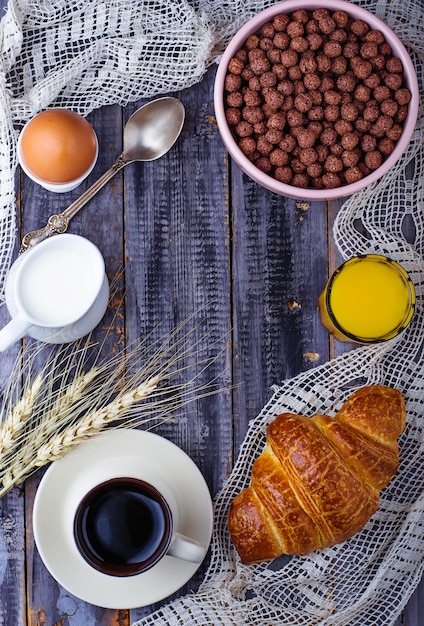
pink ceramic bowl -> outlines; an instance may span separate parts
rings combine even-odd
[[[414,68],[408,53],[399,39],[385,23],[368,11],[354,4],[341,0],[306,0],[301,3],[297,0],[288,0],[278,3],[261,12],[245,24],[233,38],[224,52],[217,71],[214,89],[214,102],[217,124],[226,148],[234,160],[247,175],[259,184],[275,193],[289,197],[320,201],[351,195],[377,180],[393,166],[403,153],[411,138],[417,120],[419,100],[418,84]],[[263,25],[280,13],[290,14],[299,9],[313,10],[326,7],[331,13],[335,11],[345,11],[351,18],[364,21],[374,30],[382,31],[387,43],[391,46],[393,55],[402,60],[405,82],[412,95],[408,108],[407,117],[403,123],[403,132],[393,151],[383,162],[381,166],[357,182],[331,189],[319,189],[299,187],[283,183],[262,171],[249,160],[238,146],[226,119],[224,103],[224,83],[229,61],[242,46],[249,36],[260,31]]]

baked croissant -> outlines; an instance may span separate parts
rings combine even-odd
[[[406,417],[404,400],[400,391],[384,386],[366,386],[353,393],[334,418],[322,414],[310,418],[289,413],[278,415],[267,427],[267,446],[253,464],[251,485],[235,497],[229,511],[229,530],[231,539],[244,563],[254,563],[274,558],[284,554],[304,554],[342,542],[361,530],[378,508],[380,490],[387,485],[397,470],[399,458],[397,439],[404,429]]]

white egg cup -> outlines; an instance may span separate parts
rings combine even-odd
[[[73,190],[76,188],[86,179],[93,169],[97,161],[99,149],[98,148],[98,142],[96,133],[93,128],[96,144],[96,150],[94,158],[91,164],[81,176],[68,182],[60,183],[48,182],[36,176],[29,170],[24,161],[22,153],[22,137],[25,129],[31,120],[29,120],[22,130],[19,136],[17,146],[17,156],[19,164],[24,172],[31,180],[47,190],[56,193],[65,193]]]

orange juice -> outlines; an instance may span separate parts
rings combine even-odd
[[[319,299],[319,306],[322,323],[336,338],[345,341],[356,341],[362,343],[383,341],[392,338],[407,326],[413,314],[415,305],[415,290],[408,274],[399,264],[384,256],[372,254],[352,258],[340,266],[331,277]]]

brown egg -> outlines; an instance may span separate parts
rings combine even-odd
[[[44,181],[54,183],[66,183],[82,177],[93,164],[97,154],[97,142],[95,133],[87,120],[80,115],[70,110],[56,108],[46,110],[35,116],[25,127],[20,138],[21,148],[21,157],[28,170],[35,176]]]

